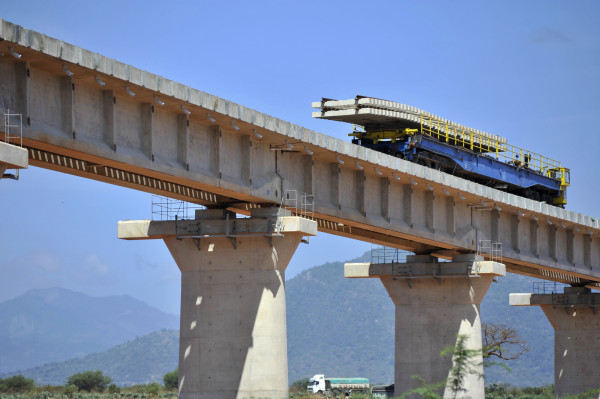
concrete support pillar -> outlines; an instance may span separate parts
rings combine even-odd
[[[494,277],[506,275],[504,264],[486,261],[475,255],[462,255],[455,257],[453,262],[438,263],[435,257],[418,255],[420,256],[408,256],[405,264],[345,264],[345,277],[379,277],[396,306],[395,323],[395,395],[397,396],[420,386],[421,382],[412,376],[418,376],[428,383],[441,382],[450,377],[450,371],[453,365],[452,356],[441,357],[440,353],[446,348],[455,346],[459,335],[465,336],[465,348],[481,351],[482,345],[479,306]],[[465,391],[458,394],[459,398],[484,398],[484,387],[482,358],[480,354],[470,359],[469,372],[463,387]],[[446,399],[454,396],[449,387],[439,389]]]
[[[542,294],[510,294],[510,304],[514,306],[540,306],[550,322],[554,329],[554,366],[555,392],[557,396],[574,395],[600,388],[600,312],[600,294],[592,294],[589,289],[577,287],[565,287],[564,293]]]
[[[179,399],[264,398],[288,398],[288,378],[285,279],[285,269],[303,236],[316,234],[316,222],[296,217],[281,217],[274,211],[256,210],[253,217],[246,219],[235,219],[235,215],[222,210],[200,211],[194,221],[178,221],[174,234],[164,234],[158,231],[150,232],[163,239],[181,271],[181,309],[179,375]]]

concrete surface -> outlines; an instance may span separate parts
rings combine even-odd
[[[600,388],[600,318],[599,309],[580,307],[569,309],[547,305],[540,305],[554,329],[554,371],[555,393],[559,396],[573,395]]]
[[[565,287],[564,293],[544,294],[518,293],[510,295],[510,304],[514,306],[540,306],[554,329],[554,375],[555,393],[559,396],[575,395],[600,388],[600,294],[592,294],[589,289],[578,287]]]
[[[286,325],[285,270],[303,236],[316,234],[316,222],[289,216],[278,217],[277,208],[269,210],[263,209],[255,213],[261,216],[235,220],[238,230],[230,230],[222,223],[235,221],[225,219],[230,212],[214,209],[197,212],[197,224],[204,223],[194,238],[176,238],[175,222],[129,221],[119,223],[119,238],[142,239],[162,238],[181,271],[181,304],[179,378],[179,399],[197,399],[288,398],[287,332]],[[268,238],[268,223],[282,226],[279,235]],[[232,241],[235,237],[235,248]]]
[[[479,240],[502,242],[504,262],[509,271],[551,280],[577,283],[593,281],[600,282],[600,221],[591,217],[512,195],[306,129],[74,46],[1,20],[0,25],[0,53],[11,45],[23,58],[0,57],[0,72],[4,78],[0,96],[0,110],[12,109],[24,115],[23,138],[33,165],[210,206],[227,206],[247,215],[251,207],[278,204],[293,190],[314,196],[314,215],[320,231],[422,253],[433,253],[448,257],[451,253],[476,251]],[[101,88],[93,78],[97,75],[107,84]],[[65,76],[63,65],[73,72],[73,77]],[[166,103],[162,107],[154,100],[156,95]]]
[[[122,239],[133,240],[153,238],[159,238],[176,235],[176,225],[175,221],[163,221],[136,220],[132,221],[118,221],[118,238]],[[191,235],[185,231],[191,232],[190,228],[196,228],[198,225],[202,234],[212,235],[217,234],[225,234],[227,221],[223,220],[205,220],[201,221],[191,220],[178,221],[179,231],[182,236]],[[281,234],[300,231],[309,236],[317,234],[316,222],[303,218],[290,216],[279,218],[279,230]],[[237,233],[246,235],[253,234],[268,234],[269,229],[267,219],[257,218],[253,219],[235,219]],[[233,228],[234,220],[230,220],[231,231],[233,232]]]
[[[476,129],[471,128],[448,120],[416,107],[392,101],[368,97],[363,97],[347,100],[330,100],[311,103],[313,108],[323,109],[319,112],[313,112],[312,116],[318,118],[336,120],[363,125],[366,123],[377,123],[401,120],[416,123],[422,123],[432,126],[427,120],[421,120],[421,115],[425,115],[443,123],[448,123],[462,130],[467,130],[502,143],[508,142],[505,138]],[[446,126],[436,123],[435,127],[445,132],[447,131]],[[451,129],[448,133],[454,133]]]
[[[27,150],[21,147],[17,146],[4,142],[0,141],[0,179],[2,179],[3,174],[9,169],[21,169],[28,168],[28,155]]]
[[[419,381],[411,376],[417,375],[429,383],[439,382],[449,377],[453,363],[450,357],[440,357],[440,352],[450,346],[455,346],[459,335],[466,336],[466,349],[482,350],[480,304],[494,278],[505,275],[505,265],[493,262],[486,262],[484,267],[478,267],[479,257],[470,254],[471,260],[470,264],[464,257],[456,257],[461,261],[438,263],[434,257],[426,256],[407,256],[406,264],[395,264],[395,270],[388,264],[373,265],[363,264],[345,264],[345,275],[354,277],[379,277],[395,305],[395,395],[398,396],[421,385]],[[458,398],[484,398],[483,359],[480,355],[470,359],[470,371],[463,387],[467,390],[458,394]],[[453,398],[454,395],[447,386],[443,391],[444,398]],[[410,398],[419,397],[413,394]]]
[[[514,306],[531,306],[531,298],[533,294],[529,293],[511,293],[509,296],[509,305]]]
[[[429,263],[404,263],[411,266],[411,274],[414,278],[431,277],[448,278],[451,276],[456,276],[467,277],[467,275],[474,277],[478,274],[501,276],[505,276],[505,269],[504,265],[496,262],[488,261],[477,261],[473,269],[473,262],[455,262]],[[391,276],[398,272],[399,275],[398,266],[390,263],[386,264],[358,263],[346,263],[344,269],[344,276],[347,278],[378,278]]]

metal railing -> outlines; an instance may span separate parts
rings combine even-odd
[[[570,285],[563,283],[548,281],[543,281],[539,282],[533,282],[532,287],[534,294],[562,294],[565,287],[569,287]]]
[[[371,245],[371,263],[377,264],[390,263],[406,263],[406,256],[411,254],[411,252],[389,247]]]
[[[195,219],[195,211],[201,209],[207,209],[204,206],[196,204],[157,195],[152,195],[152,206],[151,210],[152,214],[152,220],[173,220],[177,219],[182,220],[189,219],[187,220]]]
[[[498,263],[503,263],[502,244],[501,242],[497,242],[489,240],[479,240],[477,247],[477,255],[481,256],[486,257],[491,261]]]
[[[21,147],[23,146],[22,131],[22,114],[12,113],[8,109],[4,116],[4,126],[5,142],[10,144],[17,145]]]
[[[482,135],[465,127],[456,125],[451,122],[444,121],[431,116],[420,114],[421,126],[421,133],[426,134],[441,141],[454,145],[460,146],[496,159],[507,164],[513,165],[517,167],[523,167],[540,173],[551,178],[558,179],[568,184],[569,182],[568,169],[561,167],[561,162],[524,149],[506,143],[498,139],[491,137]]]
[[[282,197],[281,202],[281,208],[290,210],[291,211],[298,216],[300,216],[309,219],[314,219],[314,195],[310,195],[305,193],[302,193],[299,195],[297,190],[285,190]]]

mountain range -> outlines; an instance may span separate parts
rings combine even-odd
[[[179,329],[179,316],[165,313],[149,306],[143,302],[128,296],[93,297],[61,288],[32,290],[14,299],[0,303],[0,373],[29,368],[46,363],[64,360],[106,350],[114,346],[161,329]]]
[[[66,290],[54,289],[33,291],[21,297],[0,304],[0,326],[13,325],[22,327],[12,329],[12,341],[5,341],[4,335],[0,335],[0,357],[10,362],[4,375],[19,373],[35,379],[37,383],[63,384],[68,376],[79,371],[101,369],[121,386],[162,380],[162,376],[177,366],[178,347],[177,316],[164,314],[130,297],[93,298]],[[394,348],[394,306],[379,279],[344,279],[342,262],[332,262],[306,270],[286,283],[289,375],[289,382],[314,375],[367,377],[374,383],[389,383],[393,381]],[[536,308],[516,308],[508,306],[508,294],[512,292],[530,292],[533,279],[516,275],[508,275],[492,285],[481,306],[482,322],[505,324],[516,329],[529,344],[530,350],[519,359],[507,362],[512,372],[497,366],[486,370],[486,383],[501,382],[519,386],[537,386],[551,383],[553,376],[553,331],[541,310]],[[63,350],[88,354],[74,359],[42,365],[50,361],[41,354],[45,351],[55,354]],[[10,346],[16,342],[20,348],[30,347],[28,362],[36,363],[38,367],[17,366],[18,349]],[[95,349],[107,344],[108,338],[118,340],[119,335],[115,329],[129,336],[109,350]],[[41,335],[33,333],[31,323],[42,326],[52,339],[37,341]],[[90,319],[90,309],[85,307],[91,302],[97,305],[94,325]],[[29,301],[47,307],[43,313],[23,304]],[[141,336],[138,322],[153,333]],[[367,254],[351,262],[369,261]]]

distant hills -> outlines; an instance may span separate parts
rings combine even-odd
[[[61,288],[33,290],[17,298],[0,303],[0,373],[33,367],[41,364],[64,360],[106,350],[114,346],[161,329],[179,329],[179,317],[162,312],[128,296],[93,297]]]
[[[373,383],[393,383],[394,341],[394,306],[379,279],[344,279],[343,274],[343,262],[332,262],[307,270],[286,282],[287,298],[289,382],[323,373],[329,376],[360,376],[369,378]],[[513,373],[497,366],[486,370],[486,383],[503,382],[519,386],[537,386],[551,383],[553,379],[553,330],[539,308],[516,308],[508,306],[508,293],[513,292],[530,292],[533,279],[516,275],[510,275],[493,284],[480,308],[484,322],[505,323],[518,330],[532,349],[520,359],[508,363]],[[178,331],[164,330],[131,340],[104,352],[26,370],[21,373],[41,383],[62,384],[69,375],[82,370],[100,369],[121,385],[162,381],[162,376],[177,367],[178,345]],[[53,334],[55,342],[62,342],[63,347],[69,347],[68,338],[59,338],[65,331],[59,327]],[[67,302],[84,295],[62,290],[63,300]],[[72,301],[72,315],[81,314],[80,304]],[[84,333],[90,324],[71,327]],[[365,255],[352,261],[368,261],[369,253]],[[26,319],[34,316],[26,312],[22,317]],[[115,297],[93,299],[112,301]],[[0,324],[3,307],[6,303],[0,304]],[[79,318],[72,316],[73,324]],[[2,337],[2,353],[5,342]]]
[[[347,279],[343,277],[343,262],[332,262],[305,271],[287,282],[287,300],[289,379],[290,383],[299,379],[319,374],[336,377],[367,377],[374,383],[393,383],[394,325],[394,307],[392,302],[379,279]],[[370,254],[366,254],[352,262],[368,261]]]
[[[290,382],[322,373],[329,376],[359,376],[369,378],[372,383],[393,383],[394,345],[394,306],[385,289],[379,279],[347,279],[343,277],[343,262],[333,262],[306,270],[287,282],[287,298],[289,378]],[[507,362],[513,373],[499,366],[495,366],[486,370],[486,383],[503,382],[518,386],[539,386],[553,382],[553,330],[542,311],[536,307],[512,307],[508,305],[509,292],[531,292],[533,278],[510,274],[492,284],[481,306],[481,315],[483,322],[505,324],[517,329],[530,346],[530,351],[517,360]],[[349,262],[371,261],[369,253]]]
[[[26,370],[21,373],[35,380],[37,384],[64,385],[68,377],[79,372],[89,370],[102,370],[104,374],[110,376],[115,384],[122,386],[126,386],[138,384],[144,384],[156,381],[162,383],[162,379],[165,374],[176,369],[178,364],[179,331],[175,330],[161,330],[114,347],[106,351],[62,362],[52,363]]]

